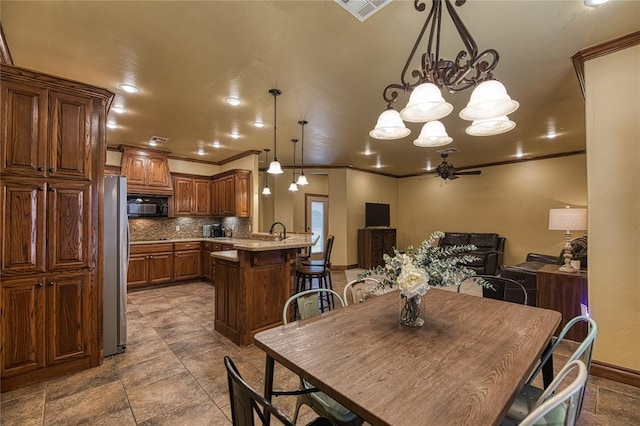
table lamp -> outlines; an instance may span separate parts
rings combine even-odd
[[[571,240],[571,231],[578,230],[587,230],[587,208],[571,208],[567,205],[566,208],[554,209],[549,209],[549,230],[565,230],[565,244],[563,250],[564,264],[558,270],[565,272],[576,272],[576,269],[571,266],[572,253]]]

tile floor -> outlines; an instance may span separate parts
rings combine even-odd
[[[226,373],[222,361],[224,355],[230,355],[247,381],[262,390],[264,354],[255,347],[238,348],[213,330],[214,287],[205,283],[192,283],[129,293],[128,309],[128,347],[125,353],[110,357],[100,367],[1,394],[1,425],[72,425],[81,424],[104,425],[230,425],[231,416],[228,398]],[[640,425],[640,389],[596,377],[590,377],[580,425]],[[295,388],[298,384],[297,377],[284,368],[276,365],[275,383],[278,388]],[[295,406],[295,397],[278,397],[275,404],[291,415]],[[344,272],[333,272],[333,285],[340,293],[346,281]],[[304,424],[315,416],[312,411],[302,411],[298,424]],[[556,366],[564,362],[559,357]]]

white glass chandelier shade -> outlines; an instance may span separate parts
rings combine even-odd
[[[473,91],[466,107],[459,114],[460,118],[470,121],[483,120],[499,117],[510,114],[518,109],[519,103],[511,99],[506,90],[503,84],[495,80],[488,80],[479,84]]]
[[[271,195],[271,192],[269,187],[267,186],[265,186],[262,191],[262,194],[265,195]]]
[[[409,135],[411,131],[405,125],[399,113],[393,109],[388,109],[381,113],[377,121],[375,128],[368,133],[372,138],[386,140],[400,139]]]
[[[484,120],[479,120],[473,121],[472,125],[465,130],[468,135],[475,136],[490,136],[505,133],[516,127],[516,123],[512,121],[506,116],[503,116]]]
[[[271,162],[268,171],[267,169],[267,173],[272,174],[281,174],[284,172],[283,171],[280,164],[277,160],[278,159],[273,159],[275,160]]]
[[[424,125],[418,138],[412,142],[413,144],[419,147],[436,147],[446,145],[452,142],[452,138],[449,137],[443,124],[439,121],[430,121]]]
[[[288,189],[288,190],[293,192],[298,191],[298,188],[295,182],[292,181]]]
[[[308,185],[308,181],[305,175],[304,174],[300,174],[296,182],[297,185],[301,186]]]
[[[453,110],[453,106],[445,101],[439,88],[434,83],[423,83],[416,87],[411,93],[409,101],[405,108],[400,111],[400,116],[404,121],[413,122],[426,122],[440,119],[450,114]]]

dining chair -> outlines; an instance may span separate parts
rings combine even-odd
[[[288,417],[280,410],[259,394],[246,382],[242,378],[237,368],[229,356],[224,356],[224,363],[227,371],[230,402],[232,417],[232,422],[234,426],[254,426],[255,422],[255,414],[259,418],[260,424],[264,425],[268,424],[266,417],[267,412],[276,417],[280,422],[286,426],[295,426],[295,422]],[[332,424],[328,418],[319,417],[307,424],[307,426],[331,426]]]
[[[540,362],[517,396],[514,402],[507,413],[507,418],[517,419],[522,418],[532,409],[533,405],[540,397],[544,391],[532,384],[545,365],[552,357],[555,351],[571,328],[580,322],[587,322],[588,326],[588,332],[586,337],[568,359],[567,364],[577,360],[583,361],[588,375],[590,368],[594,343],[598,332],[598,327],[596,323],[592,318],[585,316],[579,316],[574,318],[565,325],[555,341],[542,357]],[[584,396],[584,387],[580,392],[577,404],[577,417],[580,413]]]
[[[319,288],[315,289],[307,290],[292,295],[285,303],[283,310],[283,324],[288,324],[287,313],[288,315],[290,305],[293,305],[292,321],[300,320],[310,318],[324,312],[324,308],[321,304],[322,300],[328,298],[337,298],[338,301],[341,307],[345,306],[345,303],[338,293],[332,290],[323,288]]]
[[[492,288],[482,286],[482,293],[483,297],[526,305],[529,303],[527,292],[524,286],[520,283],[512,279],[490,275],[477,275],[471,279],[480,278],[489,283]]]
[[[352,304],[360,303],[366,300],[367,297],[372,296],[377,296],[386,293],[386,289],[381,286],[382,282],[377,279],[372,277],[366,277],[361,280],[352,280],[345,285],[343,292],[343,300],[347,306],[348,305],[349,295]]]
[[[518,425],[522,426],[543,425],[553,425],[574,426],[578,418],[583,394],[588,376],[587,368],[581,360],[574,360],[567,363],[552,382],[537,399],[531,406],[524,417],[515,419],[508,417],[502,421],[501,426],[507,426]],[[577,374],[573,381],[560,390],[558,390],[559,385],[563,382],[569,373],[577,369]]]
[[[298,393],[295,411],[293,421],[296,422],[301,405],[307,405],[319,415],[330,419],[332,423],[342,426],[357,426],[362,425],[363,420],[354,413],[343,406],[323,392],[319,391],[314,385],[301,378],[300,383],[302,393]],[[340,306],[346,306],[343,300],[335,291],[328,289],[313,289],[300,292],[290,297],[285,303],[283,310],[283,324],[288,324],[287,316],[290,304],[296,303],[298,307],[297,311],[299,315],[300,320],[311,318],[321,313],[319,306],[319,294],[326,293],[336,298]]]

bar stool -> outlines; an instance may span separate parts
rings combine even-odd
[[[329,235],[325,249],[324,259],[320,260],[315,260],[301,259],[296,265],[295,271],[296,285],[296,293],[314,288],[314,278],[318,283],[317,288],[323,288],[333,290],[330,269],[330,258],[334,239],[334,235]],[[325,294],[322,299],[320,309],[324,312],[326,302],[329,309],[334,307],[333,295]]]

